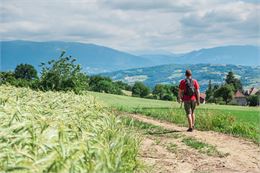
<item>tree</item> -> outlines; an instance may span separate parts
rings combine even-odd
[[[118,95],[122,94],[122,92],[120,88],[118,86],[111,82],[106,80],[102,80],[98,82],[97,85],[97,86],[99,90],[99,92],[102,92],[114,94],[120,94]]]
[[[230,84],[234,86],[234,92],[238,90],[242,90],[243,89],[242,86],[241,81],[239,79],[235,78],[235,76],[233,72],[232,71],[228,72],[228,73],[225,80],[226,84]]]
[[[175,97],[176,99],[178,96],[179,86],[175,85],[172,85],[170,91],[171,89],[171,91]]]
[[[35,67],[29,64],[19,64],[21,65],[17,65],[15,69],[14,74],[17,79],[22,79],[31,80],[36,79],[38,78],[36,69],[34,68]]]
[[[134,86],[132,88],[132,95],[134,96],[141,97],[145,97],[145,96],[149,95],[150,91],[150,89],[141,82],[135,82]]]
[[[131,91],[132,89],[132,87],[126,83],[125,83],[121,81],[118,81],[114,82],[116,85],[119,85],[117,86],[123,90]]]
[[[233,72],[231,71],[229,72],[228,73],[226,76],[225,82],[228,84],[233,84],[235,80],[235,77]]]
[[[165,86],[161,84],[157,84],[154,88],[152,92],[153,95],[158,99],[163,99],[164,96],[168,94]]]
[[[118,84],[117,82],[113,82],[110,77],[105,77],[97,75],[98,76],[91,76],[89,80],[89,84],[90,90],[98,92],[102,92],[114,94],[122,95],[122,88]]]
[[[211,80],[209,80],[208,89],[207,87],[206,94],[206,101],[208,102],[212,102],[213,100],[213,96],[214,92],[213,94],[213,88],[211,82]]]
[[[249,96],[247,100],[250,107],[251,106],[256,106],[260,105],[259,101],[260,103],[260,96],[258,95],[252,95],[250,96]]]
[[[0,72],[0,84],[7,84],[8,83],[12,85],[15,81],[16,79],[14,73],[9,71],[10,72]]]
[[[89,84],[90,90],[100,92],[100,89],[98,85],[101,81],[106,81],[112,83],[112,81],[109,77],[99,76],[101,75],[97,75],[95,76],[91,76],[89,79]]]
[[[102,80],[100,81],[96,84],[96,88],[98,92],[102,92],[114,94],[122,95],[122,91],[121,90],[117,85],[110,81],[106,80]]]
[[[219,88],[214,92],[214,96],[215,98],[222,97],[226,104],[232,100],[234,92],[234,86],[232,85],[226,85],[228,84],[224,85]]]
[[[42,73],[40,81],[40,85],[41,89],[46,90],[54,90],[59,91],[61,90],[66,91],[71,90],[77,93],[88,88],[88,78],[85,74],[81,72],[81,68],[80,65],[78,65],[74,64],[76,60],[77,59],[74,59],[70,56],[64,57],[65,52],[62,52],[61,55],[58,60],[52,60],[47,63],[48,64],[42,63],[41,68],[42,66]]]
[[[3,84],[8,84],[13,85],[17,87],[29,87],[33,89],[37,89],[38,87],[38,79],[30,80],[25,79],[21,78],[16,78],[14,72],[10,72],[11,71],[7,72],[0,72],[0,85]]]
[[[218,85],[214,85],[213,88],[213,93],[221,86]]]
[[[178,89],[176,92],[176,87],[174,86],[169,85],[157,84],[154,88],[152,94],[153,92],[154,97],[161,100],[174,100],[174,95],[175,97],[178,93]]]

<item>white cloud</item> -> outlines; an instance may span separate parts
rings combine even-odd
[[[152,10],[167,11],[182,12],[186,12],[187,10],[191,10],[193,9],[194,1],[190,0],[165,0],[162,1],[158,0],[144,0],[140,1],[126,0],[112,0],[114,1],[108,0],[101,0],[103,3],[105,5],[112,8],[126,10],[136,10],[134,11],[143,10]]]
[[[144,0],[142,1],[132,0],[46,0],[2,0],[0,4],[1,25],[0,32],[1,39],[6,40],[20,39],[41,41],[52,40],[57,40],[87,42],[99,44],[127,51],[137,52],[138,51],[161,51],[184,52],[195,49],[231,44],[257,44],[257,40],[259,32],[258,11],[260,11],[260,3],[253,1],[244,1],[234,0],[230,1],[218,0],[199,0],[195,1],[189,0]]]

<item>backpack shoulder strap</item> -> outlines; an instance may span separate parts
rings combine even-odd
[[[194,85],[194,81],[195,80],[191,79],[191,84]]]
[[[186,86],[187,84],[191,85],[189,84],[194,84],[194,83],[193,79],[190,79],[186,78],[185,81]]]

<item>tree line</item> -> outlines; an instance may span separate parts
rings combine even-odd
[[[206,91],[206,100],[208,103],[227,104],[235,104],[233,103],[232,102],[232,98],[233,100],[234,95],[237,91],[241,91],[239,92],[244,93],[243,86],[241,82],[238,78],[236,78],[234,73],[231,70],[226,76],[226,78],[224,84],[220,85],[212,85],[211,80],[209,82],[208,87]],[[260,94],[258,91],[255,95],[251,95],[247,97],[247,101],[250,106],[255,106],[259,105],[259,100]]]
[[[82,91],[91,91],[122,95],[124,94],[123,90],[130,91],[134,97],[138,97],[163,100],[176,101],[178,94],[178,85],[162,84],[157,84],[152,90],[142,82],[135,82],[132,86],[121,81],[113,81],[111,78],[103,76],[88,76],[86,73],[82,72],[82,68],[76,63],[76,59],[70,56],[65,56],[65,52],[62,52],[60,56],[57,60],[53,60],[40,64],[41,70],[41,74],[39,77],[35,68],[29,64],[21,64],[16,67],[14,71],[4,72],[0,72],[0,84],[10,84],[19,87],[29,87],[33,89],[45,91],[73,91],[79,95]],[[210,80],[206,92],[206,102],[210,103],[225,104],[231,104],[235,92],[239,90],[239,91],[243,92],[243,87],[241,81],[235,77],[234,72],[229,72],[226,77],[224,85],[212,85]],[[247,97],[249,105],[254,106],[259,105],[259,91],[258,94]]]
[[[124,95],[123,90],[130,91],[132,92],[132,96],[145,98],[167,100],[176,100],[178,90],[178,86],[159,84],[155,86],[153,90],[152,90],[141,82],[137,82],[132,86],[125,83],[121,81],[114,81],[108,77],[96,75],[92,76],[88,76],[86,73],[82,72],[82,68],[76,63],[76,59],[70,56],[65,56],[65,52],[63,52],[57,60],[52,60],[45,63],[40,63],[41,71],[41,75],[39,76],[37,75],[37,71],[32,65],[28,64],[23,64],[17,65],[14,71],[0,72],[0,84],[8,84],[13,85],[19,87],[29,87],[36,90],[49,91],[73,91],[79,95],[82,91],[91,91],[109,93],[113,94]]]

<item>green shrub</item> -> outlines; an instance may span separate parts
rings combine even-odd
[[[258,143],[260,143],[259,128],[257,131],[255,126],[249,123],[236,123],[232,124],[228,129],[228,132],[234,135],[239,136],[250,138],[251,138],[255,139]]]
[[[91,91],[99,92],[103,92],[113,94],[122,95],[123,93],[120,85],[124,85],[122,83],[118,84],[118,82],[113,82],[109,77],[105,77],[101,76],[97,75],[99,76],[90,76],[89,83],[89,87]]]
[[[161,84],[157,84],[154,88],[152,92],[154,96],[156,99],[165,100],[170,100],[168,101],[176,100],[177,95],[176,97],[178,91],[176,90],[179,89],[175,86]]]
[[[114,83],[122,90],[131,91],[132,89],[132,87],[126,83],[125,83],[121,81],[115,81]]]
[[[260,96],[258,95],[252,95],[250,96],[249,96],[247,100],[248,100],[249,106],[259,106],[260,104]]]
[[[15,82],[16,79],[14,73],[10,71],[6,72],[0,72],[0,84],[13,84],[11,83]]]
[[[39,85],[39,81],[38,78],[32,79],[16,78],[15,79],[15,74],[12,72],[0,72],[0,85],[3,84],[7,84],[12,85],[18,87],[27,87],[35,89],[38,89]]]
[[[136,97],[146,97],[148,94],[149,96],[150,90],[146,85],[145,87],[144,83],[140,82],[135,82],[134,86],[132,88],[132,95]]]
[[[64,57],[65,52],[62,52],[62,53],[58,60],[53,60],[48,62],[48,64],[42,64],[42,73],[39,84],[41,89],[45,91],[51,90],[58,91],[73,91],[76,93],[78,93],[87,89],[88,87],[88,78],[85,74],[81,72],[81,67],[78,65],[73,64],[77,61],[70,56],[68,57]]]

